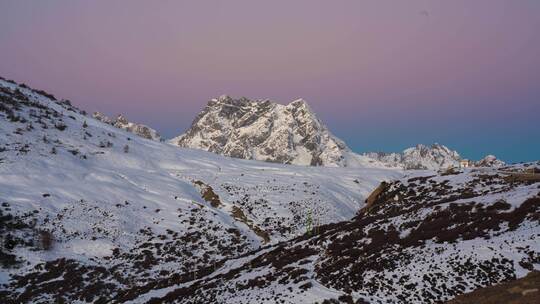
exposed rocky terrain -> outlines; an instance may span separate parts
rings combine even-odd
[[[482,288],[467,294],[461,295],[448,302],[450,304],[536,304],[540,298],[540,272],[534,271],[529,273],[526,277],[513,281],[484,288]]]

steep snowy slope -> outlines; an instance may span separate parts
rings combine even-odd
[[[164,281],[189,282],[211,273],[225,260],[303,234],[309,225],[330,223],[350,219],[364,204],[364,199],[381,180],[390,180],[403,175],[397,170],[302,167],[232,159],[197,150],[183,149],[170,145],[142,138],[88,116],[65,101],[57,101],[52,95],[0,79],[0,240],[3,245],[0,250],[0,297],[8,302],[107,302],[116,297],[129,297],[139,294],[148,287],[159,288]]]
[[[216,99],[212,99],[196,118],[188,131],[170,141],[174,145],[204,150],[231,157],[289,164],[339,167],[364,165],[369,164],[369,160],[352,152],[342,141],[334,136],[322,123],[304,100],[300,99],[292,102],[287,105],[281,105],[270,101],[250,100],[245,98],[235,99],[228,96],[222,96]]]

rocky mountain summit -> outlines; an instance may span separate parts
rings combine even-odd
[[[286,105],[278,104],[268,100],[252,100],[245,98],[234,99],[228,96],[224,95],[216,99],[212,99],[196,118],[187,132],[171,140],[172,144],[184,147],[200,149],[236,158],[260,160],[280,163],[302,165],[343,167],[348,165],[348,156],[352,153],[345,143],[333,135],[319,119],[304,100],[298,99]]]
[[[161,136],[159,135],[157,131],[145,125],[131,122],[125,117],[121,114],[116,117],[116,119],[112,119],[103,114],[104,113],[96,112],[93,114],[93,118],[105,123],[110,124],[116,127],[127,131],[135,134],[144,138],[159,141],[161,140]]]

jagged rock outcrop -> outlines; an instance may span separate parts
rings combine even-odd
[[[487,155],[481,160],[474,163],[475,166],[480,167],[501,167],[505,165],[505,162],[501,161],[502,160],[497,159],[497,157],[493,155]]]
[[[278,104],[268,100],[250,100],[246,98],[234,99],[225,95],[216,99],[212,99],[199,115],[195,119],[189,130],[183,134],[171,140],[172,144],[184,147],[200,149],[236,158],[251,159],[289,164],[319,166],[348,166],[348,156],[353,154],[343,141],[334,136],[316,116],[305,101],[301,99],[296,100],[286,105]]]
[[[99,112],[95,112],[93,115],[94,118],[102,122],[106,123],[135,134],[144,138],[159,141],[161,140],[161,138],[157,131],[145,125],[136,123],[130,122],[122,115],[118,115],[116,119],[112,119],[103,114]]]
[[[100,112],[94,112],[92,117],[102,122],[109,124],[114,125],[115,121],[110,118],[104,114]]]

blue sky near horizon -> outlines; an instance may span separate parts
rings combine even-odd
[[[220,1],[83,1],[52,0],[48,1],[0,1],[0,75],[49,91],[60,97],[71,99],[78,106],[89,111],[100,111],[110,115],[122,113],[132,120],[150,125],[168,138],[183,133],[210,98],[225,94],[273,100],[285,104],[299,97],[306,99],[322,121],[355,151],[399,151],[418,143],[429,144],[437,142],[459,151],[466,158],[479,159],[489,152],[508,162],[540,160],[540,1],[470,0],[440,1],[424,0],[402,1],[327,1],[311,0],[262,2],[242,0]]]

